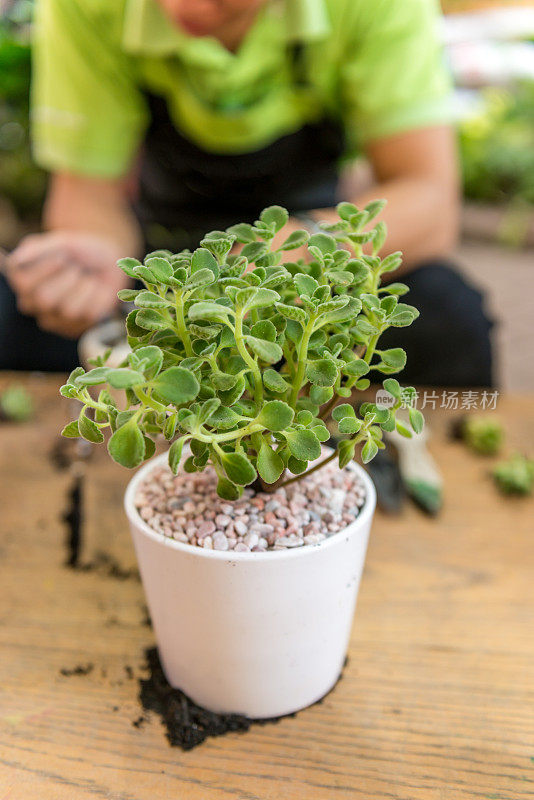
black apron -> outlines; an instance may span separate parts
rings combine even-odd
[[[335,205],[338,176],[338,162],[344,151],[344,136],[340,123],[327,117],[286,136],[257,151],[239,155],[217,154],[205,151],[178,132],[169,116],[166,101],[161,97],[146,95],[151,119],[145,139],[141,162],[139,190],[136,212],[144,233],[147,251],[162,247],[175,251],[188,247],[194,248],[205,233],[211,230],[222,230],[237,222],[253,222],[264,207],[275,204],[284,206],[292,213]],[[306,82],[302,46],[295,46],[291,51],[294,79],[300,85]]]

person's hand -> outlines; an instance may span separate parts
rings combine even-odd
[[[17,296],[18,307],[21,312],[35,317],[41,328],[67,337],[76,338],[85,330],[111,313],[118,302],[117,291],[131,283],[121,270],[116,267],[116,261],[124,255],[115,243],[102,237],[87,233],[63,231],[31,235],[25,238],[7,260],[7,278]]]

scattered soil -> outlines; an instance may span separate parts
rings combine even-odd
[[[142,619],[140,624],[143,626],[152,628],[152,621],[147,606],[143,604],[142,609],[141,609],[143,614]]]
[[[123,568],[117,560],[109,554],[99,550],[95,555],[93,561],[77,565],[78,570],[84,572],[95,572],[107,577],[122,581],[129,580],[140,580],[139,572],[136,568],[127,569]]]
[[[66,542],[67,552],[66,567],[77,568],[81,549],[83,490],[83,483],[82,476],[80,475],[74,478],[68,494],[68,506],[62,517],[67,526],[67,537]]]
[[[60,674],[67,677],[74,676],[85,676],[91,673],[94,668],[94,664],[90,662],[84,665],[77,665],[72,668],[60,668]]]
[[[163,672],[156,647],[145,650],[147,665],[150,674],[147,679],[140,679],[140,691],[139,698],[145,712],[155,711],[160,717],[166,728],[166,736],[171,746],[176,746],[186,751],[190,750],[201,744],[209,737],[219,736],[232,732],[246,732],[254,725],[263,725],[277,722],[285,717],[257,720],[235,714],[218,714],[200,707],[183,692],[170,686]],[[136,727],[140,727],[148,718],[145,714],[131,723]],[[294,717],[295,713],[284,716]]]
[[[64,471],[74,464],[89,460],[93,454],[93,450],[90,443],[81,439],[69,439],[58,436],[49,452],[49,459],[53,467],[59,471]]]

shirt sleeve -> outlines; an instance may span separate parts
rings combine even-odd
[[[367,142],[410,130],[451,121],[450,80],[439,39],[439,14],[435,0],[373,0],[373,3],[362,3],[355,30],[342,70],[341,89],[344,119],[350,144],[357,147]]]
[[[131,61],[121,49],[119,0],[110,0],[107,16],[89,0],[40,0],[36,15],[33,48],[32,123],[33,150],[36,161],[45,168],[54,171],[62,170],[94,176],[117,177],[126,173],[142,137],[147,121],[147,113],[142,95],[136,84]]]

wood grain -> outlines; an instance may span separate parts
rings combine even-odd
[[[345,675],[334,692],[323,703],[279,723],[209,741],[189,754],[169,747],[156,717],[136,729],[131,723],[140,716],[137,679],[143,674],[143,650],[154,643],[151,629],[146,624],[142,588],[134,573],[122,579],[110,576],[107,565],[86,572],[66,567],[65,527],[61,518],[72,476],[53,467],[48,454],[68,409],[57,397],[58,378],[31,376],[24,380],[39,402],[37,420],[22,426],[0,426],[0,484],[2,517],[0,543],[0,800],[161,800],[173,797],[182,800],[386,800],[462,800],[480,798],[523,800],[534,797],[534,550],[532,501],[500,499],[487,475],[490,462],[471,455],[459,444],[445,439],[452,414],[432,414],[433,450],[446,477],[446,508],[436,522],[407,507],[401,517],[376,516]],[[85,565],[104,551],[127,572],[136,564],[122,508],[122,493],[129,476],[109,462],[101,449],[87,465],[85,484],[85,540],[79,557]],[[531,397],[508,397],[499,403],[511,447],[533,450],[534,403]],[[90,663],[95,666],[87,676],[63,676],[60,670]]]

